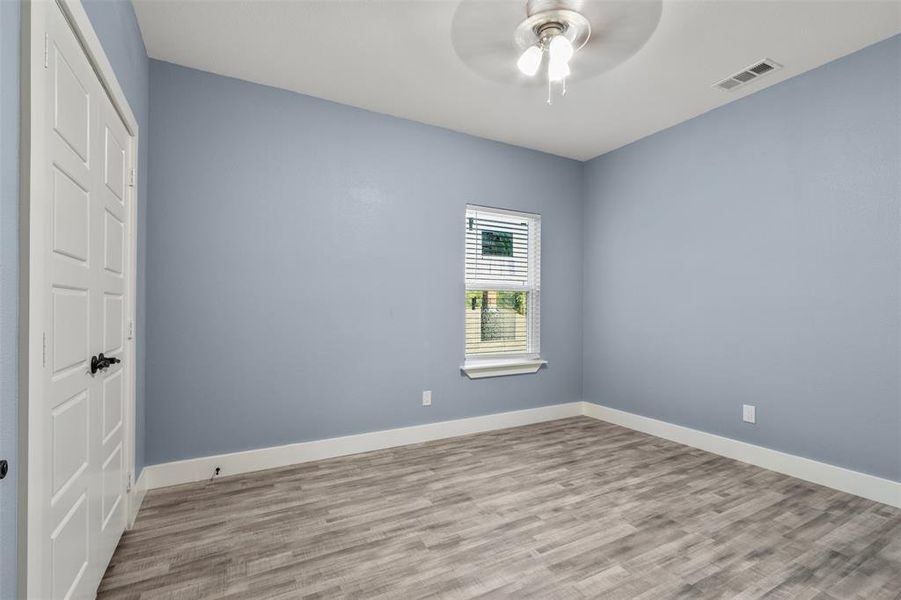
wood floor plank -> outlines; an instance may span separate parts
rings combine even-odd
[[[586,417],[573,418],[326,460],[148,492],[134,528],[123,536],[99,589],[101,600],[297,598],[397,599],[436,598],[459,600],[507,598],[573,599],[756,598],[901,600],[901,510]]]

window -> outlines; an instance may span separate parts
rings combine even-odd
[[[463,369],[472,378],[534,372],[544,363],[539,359],[540,323],[540,215],[468,205],[466,211],[465,228],[465,362]]]

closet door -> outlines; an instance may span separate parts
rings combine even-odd
[[[45,119],[47,156],[46,243],[45,361],[42,396],[30,399],[41,404],[37,424],[29,425],[30,435],[39,434],[42,458],[29,468],[40,469],[40,498],[29,498],[29,506],[41,507],[41,585],[45,597],[64,598],[93,597],[126,522],[124,446],[126,381],[125,344],[127,197],[126,192],[129,139],[125,129],[60,8],[53,2],[48,17]],[[91,368],[100,354],[114,359],[107,368]]]
[[[100,517],[97,530],[99,548],[98,554],[104,568],[108,564],[126,524],[125,409],[127,382],[126,341],[126,294],[127,290],[126,269],[129,263],[126,247],[127,225],[127,166],[131,164],[127,130],[105,93],[98,105],[96,136],[101,159],[101,181],[97,189],[98,235],[92,237],[99,255],[97,290],[100,318],[98,323],[100,340],[94,351],[117,360],[97,375],[100,381],[99,398],[98,435],[92,437],[100,468],[99,477],[98,513]]]

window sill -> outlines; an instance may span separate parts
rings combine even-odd
[[[512,359],[468,360],[459,368],[471,379],[526,374],[533,374],[548,362],[539,358],[516,358]]]

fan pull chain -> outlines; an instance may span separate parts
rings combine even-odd
[[[549,79],[548,82],[548,89],[547,100],[547,104],[550,105],[552,104],[552,83]]]

